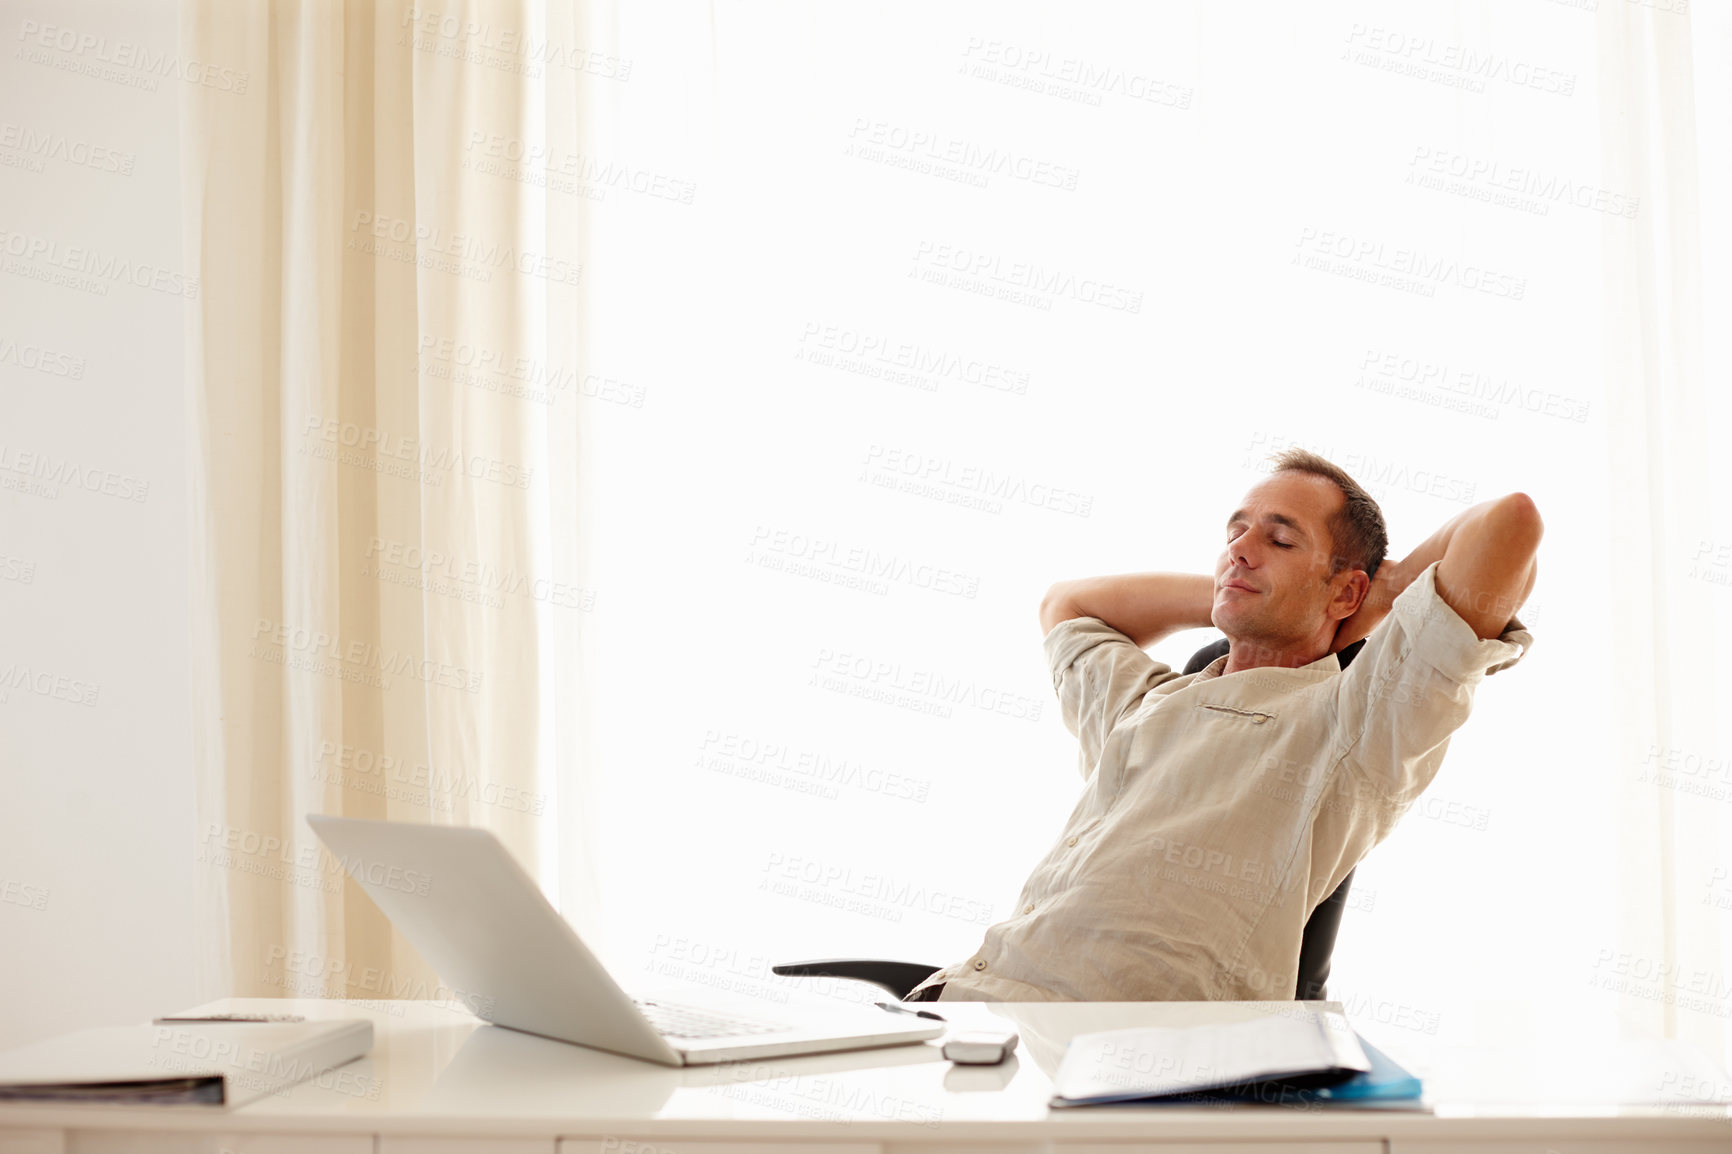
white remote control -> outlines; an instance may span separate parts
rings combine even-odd
[[[958,1064],[996,1064],[1005,1060],[1015,1049],[1019,1040],[1018,1032],[1010,1030],[964,1030],[953,1034],[943,1043],[942,1052],[944,1058]]]

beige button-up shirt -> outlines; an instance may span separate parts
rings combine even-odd
[[[1401,593],[1345,671],[1333,653],[1301,668],[1261,668],[1223,675],[1226,656],[1194,675],[1180,675],[1097,618],[1081,617],[1057,624],[1043,642],[1066,727],[1077,737],[1084,790],[1061,835],[1026,882],[1012,917],[989,928],[978,951],[921,983],[946,982],[941,1000],[1047,1001],[1292,999],[1303,930],[1312,911],[1391,830],[1431,782],[1482,678],[1517,663],[1533,643],[1518,619],[1497,639],[1481,639],[1437,594],[1433,562]]]

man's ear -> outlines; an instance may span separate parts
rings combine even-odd
[[[1371,587],[1371,579],[1363,569],[1354,568],[1345,571],[1334,579],[1342,582],[1335,592],[1328,609],[1329,616],[1338,621],[1351,617],[1360,608]]]

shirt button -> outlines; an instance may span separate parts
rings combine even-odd
[[[1025,914],[1031,913],[1035,911],[1035,906],[1032,902],[1025,907]]]
[[[984,970],[987,965],[986,959],[976,959],[973,963],[973,968],[977,971]]]
[[[1067,846],[1072,847],[1077,846],[1079,838],[1074,836],[1067,840]]]

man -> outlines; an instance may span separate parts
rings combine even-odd
[[[976,953],[923,981],[910,1000],[1212,1000],[1293,998],[1303,929],[1312,911],[1392,828],[1432,780],[1482,678],[1517,663],[1533,640],[1514,615],[1532,589],[1543,526],[1531,500],[1520,492],[1467,509],[1399,562],[1384,563],[1387,535],[1378,504],[1340,468],[1315,454],[1293,449],[1274,458],[1271,476],[1254,486],[1227,519],[1214,576],[1150,573],[1059,582],[1039,607],[1045,647],[1066,726],[1079,740],[1084,792],[1057,841],[1026,883],[1012,918],[991,927]],[[1183,677],[1142,650],[1176,631],[1212,624],[1227,636],[1230,651],[1199,672]],[[1363,638],[1365,643],[1344,671],[1335,654]]]

